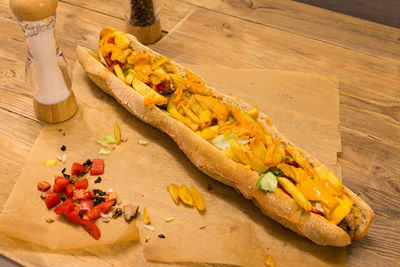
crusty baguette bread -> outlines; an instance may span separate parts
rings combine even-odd
[[[92,52],[78,45],[77,51],[80,62],[90,79],[106,93],[112,96],[131,113],[140,119],[166,133],[177,143],[180,148],[197,167],[211,177],[233,188],[260,208],[263,213],[288,228],[320,245],[345,246],[351,243],[351,239],[348,233],[341,228],[327,220],[323,217],[310,212],[306,212],[289,196],[279,188],[275,193],[266,193],[258,189],[256,183],[259,175],[226,157],[224,153],[202,138],[184,124],[167,115],[158,108],[150,108],[144,105],[144,97],[131,87],[127,85],[97,60]],[[358,240],[364,236],[374,216],[373,212],[369,206],[346,187],[344,193],[351,199],[361,215],[360,222],[355,232],[353,240]],[[211,87],[212,95],[222,102],[238,106],[247,112],[251,107],[242,100],[222,94]],[[160,56],[156,52],[142,45],[133,36],[128,35],[133,50],[146,51],[154,56]],[[265,124],[272,136],[278,138],[286,145],[294,145],[272,126]],[[304,155],[315,166],[323,165],[307,153],[302,151]],[[173,61],[177,70],[182,72],[186,69]],[[260,112],[260,118],[263,122],[268,117]]]

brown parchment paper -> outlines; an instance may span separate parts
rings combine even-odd
[[[128,138],[127,142],[119,146],[109,156],[99,156],[105,159],[106,168],[102,183],[98,186],[93,184],[95,177],[89,179],[90,187],[118,191],[121,201],[136,203],[142,208],[146,206],[149,212],[154,232],[144,229],[141,217],[137,222],[141,237],[144,255],[149,260],[176,262],[222,263],[249,266],[261,266],[266,256],[271,255],[279,266],[310,265],[325,266],[329,265],[342,266],[346,260],[344,248],[321,247],[295,234],[262,215],[260,211],[232,189],[213,180],[199,171],[178,148],[174,142],[159,131],[135,118],[121,107],[111,98],[105,95],[89,81],[78,63],[74,71],[74,89],[79,105],[79,111],[73,119],[61,124],[45,126],[35,144],[23,170],[0,218],[0,230],[11,236],[51,248],[77,248],[137,239],[135,223],[128,225],[121,218],[108,224],[97,222],[102,232],[101,241],[94,241],[81,229],[60,220],[45,208],[36,189],[36,182],[43,179],[53,182],[53,175],[65,167],[69,170],[72,162],[96,157],[100,146],[93,142],[106,134],[112,132],[112,126],[115,121],[119,122],[123,137]],[[226,93],[232,93],[257,106],[274,120],[282,133],[333,169],[336,164],[336,153],[340,148],[337,80],[320,75],[262,70],[237,70],[221,68],[190,66],[210,83]],[[197,187],[202,193],[207,203],[207,211],[202,215],[195,209],[175,205],[166,190],[166,186],[171,183],[184,184]],[[63,144],[67,146],[68,162],[64,165],[59,163],[54,167],[45,167],[44,162],[61,154],[59,147]],[[114,256],[118,259],[127,254],[137,253],[139,246],[132,246],[132,250],[124,250]],[[150,143],[145,147],[137,144],[138,140],[145,140]],[[57,220],[49,225],[44,219],[51,216]],[[163,219],[174,216],[175,221],[168,223]],[[165,239],[157,238],[160,233],[166,235]],[[147,242],[143,241],[147,235],[151,239]]]

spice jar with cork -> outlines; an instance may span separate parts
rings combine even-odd
[[[134,35],[140,43],[147,44],[153,43],[157,41],[161,38],[161,26],[159,18],[160,8],[160,0],[124,0],[123,4],[125,9],[126,25],[126,31]]]
[[[16,17],[19,25],[23,30],[28,50],[26,66],[26,76],[28,86],[33,89],[34,106],[36,117],[42,121],[52,123],[64,121],[70,118],[76,113],[77,107],[76,100],[71,88],[71,78],[67,63],[56,41],[54,29],[56,18],[56,9],[58,4],[58,0],[10,0],[10,8]]]

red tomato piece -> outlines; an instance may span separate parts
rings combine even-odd
[[[85,213],[90,209],[93,208],[93,207],[94,204],[92,200],[82,200],[80,203],[80,212]]]
[[[86,199],[86,194],[84,189],[75,189],[73,193],[73,198],[76,199],[83,200],[81,199]]]
[[[74,193],[75,188],[73,184],[68,184],[65,189],[66,197],[68,198],[72,198]]]
[[[89,179],[85,178],[79,181],[74,184],[75,189],[87,189],[88,185],[88,180]]]
[[[94,220],[100,217],[103,212],[103,214],[107,213],[114,204],[115,202],[114,200],[111,200],[101,203],[94,207],[88,210],[86,214],[87,216],[90,220]]]
[[[65,214],[66,218],[70,221],[74,223],[78,223],[82,220],[79,215],[79,213],[76,209],[70,212]]]
[[[52,186],[48,183],[44,181],[40,181],[37,185],[38,190],[44,192],[50,189],[51,187]]]
[[[107,40],[107,43],[115,44],[114,38],[111,38]]]
[[[52,191],[48,191],[48,192],[44,201],[48,209],[50,209],[58,205],[61,201],[58,195]]]
[[[95,240],[97,240],[101,237],[101,233],[99,228],[91,221],[86,219],[81,219],[79,223],[83,229],[89,233]]]
[[[68,184],[69,184],[69,180],[66,178],[62,176],[57,176],[55,179],[55,183],[53,187],[54,192],[59,192],[63,191]]]
[[[83,173],[85,170],[85,166],[82,165],[82,164],[74,162],[71,169],[71,175],[77,175]]]
[[[60,205],[56,208],[55,208],[54,212],[58,215],[63,214],[65,214],[74,210],[75,206],[74,202],[72,198],[69,198]]]
[[[312,208],[311,212],[319,215],[324,216],[324,213],[319,210],[315,208]]]
[[[104,160],[102,159],[93,159],[91,168],[90,173],[90,175],[99,175],[103,174],[104,170]]]

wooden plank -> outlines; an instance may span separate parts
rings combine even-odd
[[[160,18],[163,31],[170,32],[193,8],[193,6],[189,4],[175,0],[162,0],[161,3],[161,9]],[[59,2],[66,3],[87,9],[107,15],[113,17],[125,20],[123,7],[122,0],[111,1],[107,0],[88,1],[72,0],[63,0]]]
[[[180,0],[184,2],[215,11],[276,28],[333,44],[350,49],[386,58],[392,60],[400,61],[400,29],[390,27],[371,22],[311,6],[287,0],[276,1],[274,0],[255,0],[251,1],[223,0]],[[392,8],[395,9],[398,4]]]
[[[0,182],[0,212],[1,212],[14,185],[19,175],[23,165],[35,140],[43,126],[43,124],[10,112],[0,109],[0,134]]]
[[[205,64],[226,66],[261,67],[317,72],[338,77],[340,81],[341,103],[342,138],[343,152],[339,154],[342,166],[344,183],[363,197],[377,212],[377,217],[367,237],[361,241],[352,245],[349,250],[348,261],[349,265],[363,266],[368,265],[381,266],[394,264],[400,260],[400,255],[394,247],[400,247],[400,235],[399,230],[400,222],[399,195],[400,182],[396,174],[400,174],[400,167],[397,163],[400,153],[400,124],[397,110],[400,103],[400,64],[340,47],[249,22],[199,8],[181,26],[155,46],[156,50],[181,62],[191,64]]]
[[[327,0],[323,1],[313,0],[294,0],[300,2],[301,2],[337,12],[343,13],[352,16],[372,21],[394,27],[400,28],[400,2],[397,0],[385,0],[381,1],[369,0]]]

